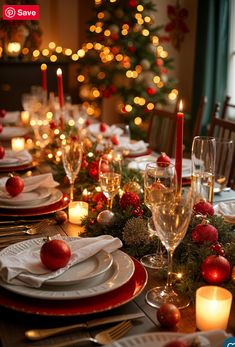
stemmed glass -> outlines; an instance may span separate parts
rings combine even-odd
[[[114,198],[118,191],[120,187],[121,181],[121,171],[122,173],[121,161],[120,156],[114,154],[114,153],[110,153],[101,157],[99,163],[99,180],[101,188],[104,194],[108,200],[108,206],[110,210],[112,209],[113,201]]]
[[[168,255],[168,273],[167,282],[165,286],[156,287],[148,291],[146,295],[146,300],[152,307],[159,307],[164,303],[171,303],[175,305],[179,308],[183,308],[189,306],[189,301],[185,296],[183,297],[178,294],[173,290],[172,279],[172,269],[173,253],[184,237],[187,231],[191,216],[193,204],[193,196],[190,190],[185,196],[172,196],[170,199],[166,198],[161,204],[153,204],[152,211],[156,234],[160,239],[166,248]]]
[[[191,161],[192,167],[192,179],[191,184],[193,191],[197,194],[198,198],[202,198],[206,200],[211,203],[213,203],[215,171],[216,151],[216,141],[214,137],[197,136],[193,138],[192,149]]]
[[[223,139],[224,138],[219,138],[217,139],[216,140],[216,153],[215,174],[215,180],[214,193],[219,193],[225,189],[228,182],[231,169],[232,165],[233,154],[234,148],[234,144],[233,140]]]
[[[176,194],[176,188],[177,182],[176,175],[175,166],[171,164],[167,166],[163,163],[147,163],[144,174],[144,201],[146,206],[152,211],[153,205],[163,203],[167,201]],[[166,265],[166,260],[163,255],[161,242],[159,240],[157,249],[155,254],[147,254],[141,258],[141,262],[145,267],[158,269]],[[148,228],[150,235],[154,234],[153,230],[154,228],[152,218],[148,224]]]
[[[70,200],[73,201],[74,183],[77,176],[80,170],[82,159],[82,152],[83,154],[82,145],[76,138],[72,137],[68,136],[65,140],[62,141],[62,148],[61,146],[62,154],[62,158],[63,166],[70,183]]]

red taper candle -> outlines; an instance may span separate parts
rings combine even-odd
[[[41,72],[42,82],[42,86],[43,90],[47,92],[47,65],[45,64],[41,64]]]
[[[183,106],[182,99],[179,104],[179,110],[177,113],[176,118],[177,116],[176,125],[176,139],[175,158],[175,166],[177,177],[177,181],[178,185],[177,190],[178,194],[181,194],[182,180],[182,170],[183,150],[183,133],[184,119]]]
[[[57,79],[58,95],[60,107],[62,109],[64,105],[64,99],[63,88],[62,71],[59,67],[57,70]]]

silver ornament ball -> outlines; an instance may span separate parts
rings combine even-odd
[[[111,224],[114,217],[114,213],[112,211],[108,210],[104,210],[100,212],[97,217],[97,222],[100,224],[105,225],[109,225]]]

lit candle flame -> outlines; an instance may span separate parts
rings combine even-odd
[[[57,76],[62,75],[62,71],[61,68],[58,68],[57,71]]]
[[[41,69],[42,71],[47,70],[47,66],[44,62],[42,65],[41,63]]]
[[[183,112],[183,104],[182,100],[180,100],[179,105],[179,112]]]

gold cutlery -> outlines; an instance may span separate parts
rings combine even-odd
[[[129,331],[133,326],[131,322],[132,321],[125,321],[113,327],[105,330],[95,335],[94,337],[88,336],[81,338],[54,344],[49,345],[52,347],[66,347],[71,346],[77,343],[89,341],[102,345],[105,345],[113,342],[119,339]],[[28,346],[31,347],[33,346]],[[48,346],[43,346],[46,347]]]
[[[23,230],[12,230],[5,232],[0,232],[0,238],[2,237],[20,235],[18,234],[24,233],[22,234],[34,235],[38,233],[42,230],[48,225],[53,223],[53,221],[49,220],[43,220],[38,223],[39,224],[22,226]],[[5,227],[5,231],[6,229],[8,227]]]
[[[25,334],[26,337],[31,340],[39,340],[51,336],[66,332],[80,328],[84,328],[89,329],[98,326],[111,323],[116,322],[124,321],[132,319],[137,319],[143,317],[144,317],[144,312],[139,312],[141,313],[134,313],[118,315],[107,317],[90,320],[86,322],[67,326],[47,329],[35,329],[26,331]]]

